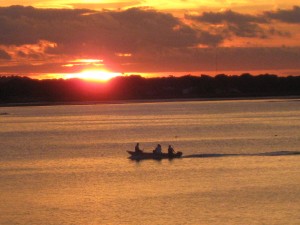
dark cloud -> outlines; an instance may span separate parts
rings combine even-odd
[[[225,22],[231,23],[234,24],[242,24],[254,22],[257,23],[266,23],[267,21],[263,18],[258,16],[238,13],[231,10],[226,10],[228,11],[220,12],[205,12],[201,15],[197,16],[186,16],[189,18],[203,22],[214,24],[219,24]]]
[[[186,15],[186,18],[192,20],[202,23],[207,23],[213,25],[219,25],[221,24],[225,26],[221,28],[220,27],[219,32],[228,35],[232,34],[241,37],[248,37],[252,38],[256,37],[261,38],[265,38],[270,34],[259,24],[267,24],[268,22],[265,17],[239,13],[229,10],[222,12],[205,12],[201,15],[196,16],[190,15]]]
[[[0,27],[1,31],[0,36],[0,44],[7,45],[15,45],[32,44],[37,43],[40,39],[51,40],[55,40],[55,36],[59,37],[69,30],[65,28],[69,28],[71,21],[77,21],[82,14],[90,11],[86,10],[71,10],[41,9],[36,9],[32,7],[14,6],[8,7],[0,8]]]
[[[205,45],[213,47],[217,46],[224,41],[224,35],[220,34],[215,34],[208,32],[204,31],[200,31],[199,34],[199,39],[202,44]]]
[[[288,10],[284,10],[270,11],[255,15],[245,14],[240,13],[229,10],[222,12],[205,12],[200,15],[186,15],[186,18],[202,24],[207,24],[212,27],[218,25],[222,25],[218,32],[223,33],[224,37],[227,33],[227,38],[230,38],[230,35],[234,35],[239,37],[256,38],[266,38],[277,35],[278,36],[291,36],[288,31],[280,30],[276,29],[273,25],[273,21],[275,20],[287,23],[296,24],[300,23],[300,7],[295,5],[292,9]]]
[[[235,35],[240,37],[257,38],[267,38],[268,36],[268,32],[260,26],[258,24],[252,23],[237,23],[233,24],[229,24],[227,28],[229,32],[233,33]]]
[[[5,51],[1,49],[0,50],[0,61],[1,59],[4,60],[10,60],[11,58],[11,56]]]
[[[263,13],[269,18],[277,20],[282,22],[289,23],[300,23],[300,7],[298,6],[294,6],[293,9],[289,10],[284,10],[280,9],[276,11],[271,11]]]
[[[27,54],[22,51],[18,51],[17,53],[18,57],[25,58],[26,58]]]
[[[289,31],[285,31],[277,30],[276,28],[272,27],[270,27],[268,31],[270,35],[275,35],[283,37],[292,37],[291,33]]]
[[[5,45],[20,45],[37,43],[41,40],[44,40],[58,44],[48,48],[48,53],[56,54],[97,55],[113,54],[119,52],[135,52],[146,49],[159,48],[172,48],[193,47],[201,44],[210,45],[214,45],[218,42],[212,34],[211,42],[207,33],[202,33],[185,24],[179,19],[170,14],[148,9],[134,8],[123,11],[98,11],[78,9],[74,10],[64,9],[37,9],[32,7],[12,6],[13,7],[0,8],[0,44]]]

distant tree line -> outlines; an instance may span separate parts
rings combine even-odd
[[[0,77],[0,104],[11,103],[44,102],[88,101],[125,100],[158,99],[187,98],[218,98],[251,97],[286,96],[300,95],[300,76],[296,76],[280,77],[276,75],[268,74],[254,76],[250,74],[231,75],[220,74],[214,77],[205,75],[197,76],[188,75],[180,77],[168,76],[170,77],[145,78],[138,75],[124,76],[116,77],[105,83],[94,83],[78,79],[66,79],[68,80],[59,79],[37,80],[26,77],[14,76],[4,76]]]

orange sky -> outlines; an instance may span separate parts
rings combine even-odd
[[[101,76],[107,78],[122,74],[141,74],[146,76],[197,74],[205,73],[213,75],[217,73],[239,74],[245,72],[256,74],[269,72],[281,75],[300,75],[300,6],[298,1],[290,0],[283,1],[243,0],[232,1],[222,0],[209,1],[189,0],[184,1],[180,0],[170,1],[165,0],[145,1],[134,0],[120,1],[105,0],[101,1],[92,0],[84,1],[71,0],[59,1],[53,0],[49,1],[29,0],[19,1],[0,1],[0,74],[5,75],[9,74],[30,76],[39,78],[66,77],[73,77],[77,74],[94,77]]]

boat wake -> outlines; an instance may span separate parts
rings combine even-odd
[[[285,156],[296,155],[300,155],[300,151],[276,151],[275,152],[253,153],[255,154],[216,154],[218,153],[214,154],[209,153],[207,154],[195,154],[182,156],[182,158],[202,158],[219,157],[225,157],[242,156]]]
[[[270,152],[262,153],[255,154],[258,156],[281,156],[296,155],[300,155],[300,152],[298,151],[278,151],[274,152]]]

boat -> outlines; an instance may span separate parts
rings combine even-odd
[[[151,152],[143,152],[127,151],[130,155],[130,157],[129,158],[133,160],[139,160],[152,159],[159,160],[164,159],[168,159],[181,158],[183,153],[181,152],[176,152],[175,154],[169,155],[168,153],[164,153],[158,154]]]

